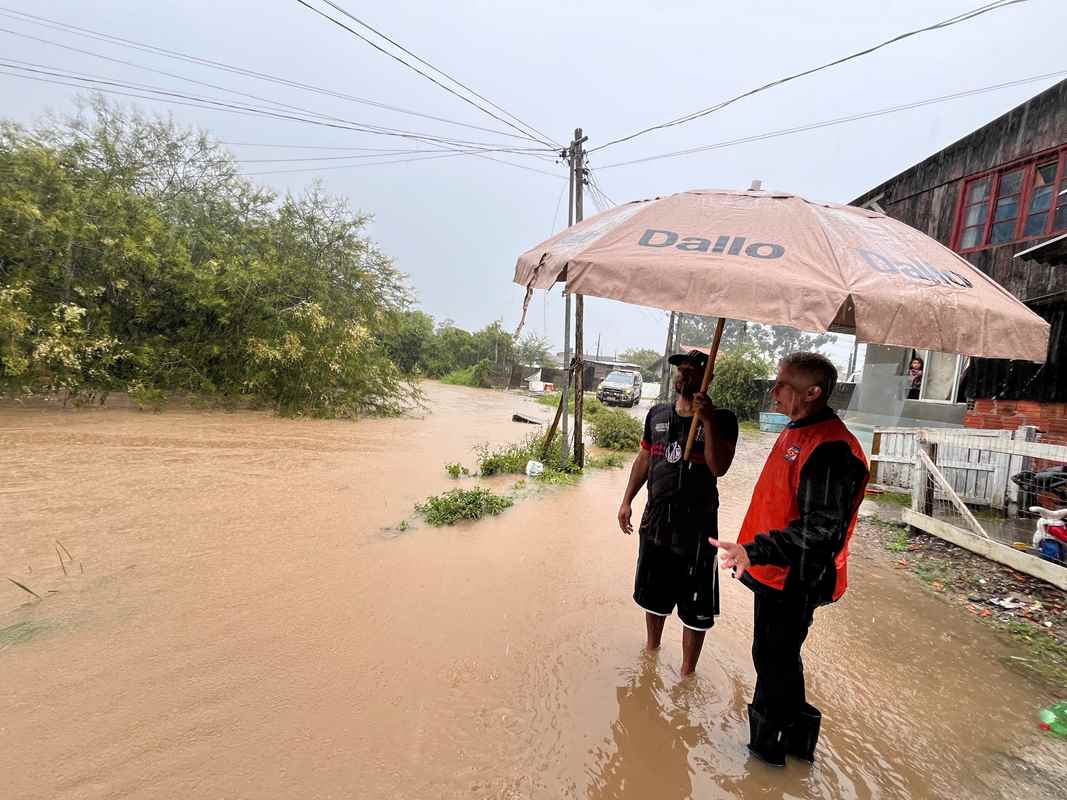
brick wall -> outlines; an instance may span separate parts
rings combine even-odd
[[[1014,430],[1026,425],[1035,426],[1041,434],[1041,441],[1045,443],[1067,445],[1067,403],[1042,403],[1034,401],[1012,401],[980,399],[975,401],[974,411],[968,411],[964,418],[965,427],[978,429],[1001,430]]]

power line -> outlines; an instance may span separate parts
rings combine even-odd
[[[969,20],[990,12],[1030,0],[998,0],[934,24],[900,34],[875,45],[815,67],[783,77],[700,110],[610,141],[587,152],[592,153],[610,146],[628,141],[653,131],[676,126],[708,115],[724,108],[742,99],[795,80],[864,56],[898,42],[928,32],[943,29]]]
[[[494,102],[411,51],[374,27],[354,15],[332,0],[324,0],[328,5],[415,59],[422,64],[438,73],[476,97],[482,100],[513,119],[529,130],[561,149],[562,145]]]
[[[370,46],[420,75],[446,91],[493,118],[521,133],[527,138],[556,149],[556,145],[537,139],[511,122],[480,105],[469,98],[452,89],[408,62],[374,42],[343,22],[333,17],[303,0],[295,0],[299,4],[355,36]]]
[[[824,121],[772,131],[671,152],[603,165],[598,168],[602,170],[642,163],[663,159],[679,157],[793,134],[881,116],[943,102],[1066,75],[1067,69],[1059,71],[959,92],[900,105],[855,114]]]
[[[207,98],[148,85],[107,79],[97,76],[80,74],[70,70],[59,70],[31,62],[8,59],[0,61],[0,67],[18,71],[3,73],[18,77],[80,88],[87,84],[101,92],[152,100],[161,100],[179,105],[192,105],[196,107],[289,120],[338,129],[405,138],[451,146],[483,148],[492,151],[526,154],[526,151],[509,146],[499,147],[491,143],[477,142],[393,129],[316,114],[317,119],[286,113],[279,109],[265,109],[216,98]],[[118,89],[148,92],[154,97],[122,91]],[[33,75],[48,75],[50,79],[33,77]],[[78,81],[74,85],[65,81]],[[27,72],[32,75],[17,74]],[[102,86],[116,89],[100,88]]]
[[[18,21],[147,53],[228,72],[234,74],[347,101],[391,111],[514,138],[530,138],[520,134],[466,123],[364,98],[266,73],[172,50],[34,15],[0,6],[0,15]]]

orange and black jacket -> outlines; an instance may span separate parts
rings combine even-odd
[[[815,605],[835,601],[846,591],[848,546],[869,474],[865,457],[857,441],[831,409],[789,424],[773,447],[757,485],[737,542],[745,546],[753,567],[742,576],[742,581],[755,591],[776,590],[799,594]]]

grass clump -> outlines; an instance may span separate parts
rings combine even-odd
[[[5,649],[28,641],[55,628],[54,624],[49,622],[28,620],[11,625],[0,629],[0,651]]]
[[[608,408],[594,397],[587,397],[583,398],[583,417],[593,418]],[[539,395],[536,399],[538,403],[554,409],[558,408],[560,401],[561,394],[558,392]],[[567,411],[573,414],[574,406],[574,398],[572,393],[568,398]]]
[[[895,553],[903,553],[908,550],[909,542],[908,533],[906,529],[898,529],[892,537],[886,541],[885,546],[888,551]]]
[[[464,520],[476,520],[489,515],[497,515],[514,504],[510,497],[497,495],[487,489],[481,487],[473,489],[455,489],[429,498],[422,504],[416,505],[416,510],[422,513],[428,523],[435,527],[451,525]]]
[[[1067,645],[1061,642],[1032,623],[1015,620],[1009,620],[998,623],[998,627],[1007,634],[1026,652],[1029,658],[1018,660],[1034,671],[1060,686],[1067,685]]]
[[[910,493],[892,492],[881,492],[883,493],[873,494],[869,497],[876,502],[905,507],[910,507],[912,502]]]
[[[586,466],[595,469],[610,469],[622,467],[626,465],[627,459],[620,452],[612,452],[601,455],[591,455],[586,458]]]
[[[642,424],[637,420],[622,410],[604,410],[592,419],[590,425],[593,440],[598,446],[612,450],[627,451],[634,451],[639,447],[643,430]]]
[[[491,365],[487,358],[465,369],[459,369],[444,375],[441,379],[442,383],[480,388],[490,388],[489,377]]]
[[[455,480],[460,478],[462,476],[469,476],[470,474],[469,470],[458,463],[449,463],[445,468],[450,478]]]

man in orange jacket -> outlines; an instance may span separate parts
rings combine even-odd
[[[782,360],[772,392],[778,410],[791,420],[774,445],[752,495],[752,499],[736,543],[709,540],[720,549],[721,564],[755,592],[752,657],[758,678],[749,711],[751,752],[771,765],[784,766],[786,753],[813,762],[822,714],[806,701],[801,651],[816,607],[836,601],[846,591],[848,546],[868,478],[867,461],[859,443],[827,404],[836,381],[836,370],[826,357],[813,353],[795,353]]]

